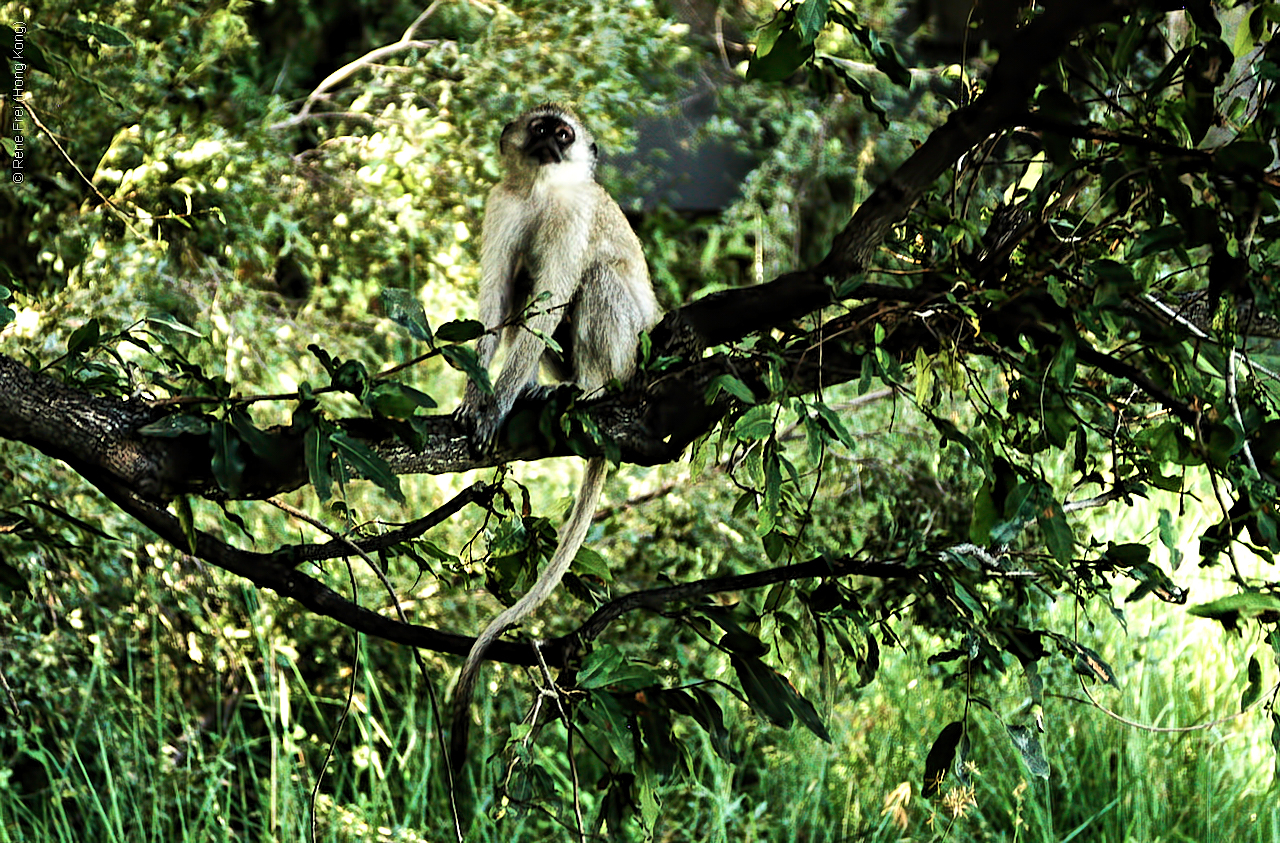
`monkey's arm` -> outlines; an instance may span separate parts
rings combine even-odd
[[[528,228],[526,217],[520,214],[518,202],[499,187],[493,191],[487,203],[482,231],[481,276],[479,291],[479,317],[487,332],[478,339],[476,349],[479,364],[487,370],[502,340],[502,325],[510,319],[517,305],[515,289]],[[479,420],[491,414],[492,397],[483,394],[473,381],[468,381],[458,415],[474,429]]]
[[[493,397],[482,396],[473,417],[474,439],[483,447],[490,443],[517,399],[536,382],[539,364],[546,347],[544,338],[552,336],[578,291],[585,270],[590,220],[586,213],[573,207],[560,210],[556,227],[541,225],[531,231],[528,264],[535,277],[530,299],[533,308],[524,323],[509,334],[511,347],[495,384]],[[496,300],[487,276],[482,283],[481,315],[488,327],[490,314],[486,307],[500,312],[502,302],[509,310],[513,305],[514,270],[503,289],[498,290],[506,299]]]
[[[474,435],[479,444],[487,445],[493,438],[517,399],[536,383],[539,364],[546,347],[544,337],[550,337],[562,319],[569,303],[568,299],[553,294],[553,298],[536,301],[533,311],[521,326],[517,327],[501,371],[494,385],[494,394],[482,403],[481,412],[475,420]]]

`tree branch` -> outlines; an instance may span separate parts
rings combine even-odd
[[[241,550],[198,530],[193,555],[296,602],[318,615],[327,616],[352,629],[390,642],[461,656],[468,654],[475,638],[414,624],[407,624],[360,606],[311,576],[296,570],[296,557],[300,554],[309,559],[334,558],[342,553],[321,556],[334,542],[300,551],[296,547],[268,553]],[[784,581],[853,575],[896,577],[911,575],[911,569],[897,563],[870,562],[850,557],[833,561],[823,558],[743,575],[720,577],[624,595],[601,606],[579,629],[544,643],[540,648],[547,661],[563,665],[585,642],[598,637],[611,622],[637,608],[655,609],[665,604],[720,593],[758,588]],[[116,505],[178,549],[191,547],[178,518],[113,481],[87,470],[82,473]],[[538,665],[538,655],[533,645],[499,640],[485,653],[488,660],[527,666]],[[453,511],[490,491],[477,483],[436,512]],[[352,542],[363,550],[378,550],[377,537]]]

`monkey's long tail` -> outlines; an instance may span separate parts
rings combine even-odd
[[[557,587],[584,541],[592,520],[607,475],[607,460],[602,457],[593,457],[587,461],[584,477],[569,520],[561,530],[558,545],[546,569],[531,589],[514,604],[500,613],[490,622],[476,639],[466,659],[454,691],[450,745],[450,762],[455,773],[462,768],[467,749],[470,720],[470,704],[480,665],[489,647],[505,629],[535,611]]]

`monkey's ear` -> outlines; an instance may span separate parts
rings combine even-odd
[[[500,135],[499,142],[499,154],[505,154],[509,142],[509,138],[516,128],[516,121],[512,121],[505,125]]]
[[[597,143],[593,142],[590,148],[592,156],[595,160],[599,158],[599,148]]]

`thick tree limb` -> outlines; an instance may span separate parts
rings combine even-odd
[[[1027,103],[1046,68],[1058,60],[1074,38],[1086,27],[1121,16],[1139,4],[1117,0],[1058,0],[1047,4],[1045,12],[1021,30],[1003,52],[982,94],[970,105],[953,113],[856,211],[825,258],[816,267],[789,273],[761,286],[712,294],[666,317],[662,330],[672,330],[677,323],[688,327],[708,345],[730,342],[799,318],[833,302],[830,280],[842,281],[864,272],[892,227],[902,221],[932,185],[978,143],[1015,123],[1026,114]]]

